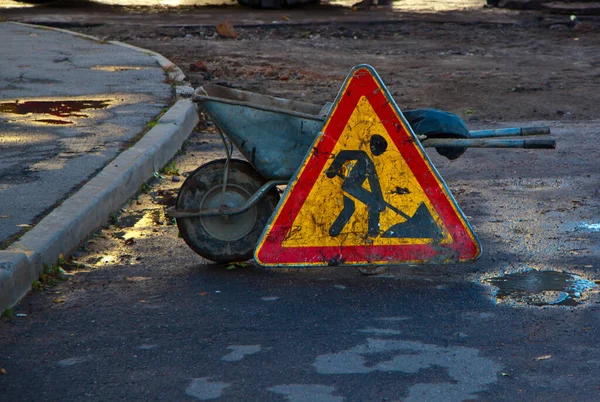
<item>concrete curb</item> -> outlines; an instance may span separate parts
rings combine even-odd
[[[121,208],[155,172],[161,169],[177,152],[196,126],[199,120],[196,105],[190,100],[180,99],[158,121],[156,125],[137,142],[134,146],[123,152],[79,190],[43,219],[32,229],[5,250],[0,252],[0,311],[10,308],[29,292],[32,284],[44,272],[44,266],[50,267],[56,263],[60,255],[69,255],[88,237],[100,227],[111,213]],[[154,52],[126,45],[126,47],[152,55],[162,67],[175,65],[162,56]],[[177,77],[171,78],[181,83],[185,78],[178,68],[172,67],[168,73],[176,72]],[[181,86],[189,93],[190,84]],[[115,41],[114,45],[123,45]]]
[[[28,27],[32,27],[38,29],[44,29],[58,32],[62,32],[68,34],[95,42],[100,43],[109,43],[98,38],[88,35],[60,28],[48,27],[48,26],[19,22],[13,21],[9,21],[8,23],[21,26]]]

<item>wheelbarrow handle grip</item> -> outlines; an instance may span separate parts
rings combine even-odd
[[[538,127],[525,127],[521,128],[522,134],[520,134],[524,136],[535,135],[549,135],[550,133],[550,127],[546,126],[540,126]]]
[[[537,127],[524,127],[496,129],[484,130],[476,130],[470,131],[470,138],[486,138],[495,137],[518,136],[548,135],[550,134],[550,128],[547,126],[541,126]]]
[[[515,148],[538,149],[554,149],[556,146],[556,141],[552,139],[542,139],[520,140],[504,139],[500,140],[480,139],[428,139],[421,142],[424,147],[463,148]]]
[[[534,139],[530,140],[524,140],[523,142],[524,144],[523,148],[530,149],[555,149],[556,147],[556,141],[552,139]]]

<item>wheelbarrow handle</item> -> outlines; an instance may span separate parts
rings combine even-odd
[[[485,138],[496,137],[519,136],[550,135],[550,128],[547,126],[540,126],[538,127],[528,127],[506,128],[501,129],[479,130],[470,131],[470,138]]]
[[[556,141],[552,139],[538,139],[516,140],[510,139],[506,140],[472,139],[428,139],[421,142],[424,147],[464,148],[514,148],[537,149],[556,149]]]

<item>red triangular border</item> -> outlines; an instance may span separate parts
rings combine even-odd
[[[477,237],[437,171],[430,161],[392,98],[372,67],[363,65],[354,68],[348,76],[322,132],[318,137],[299,170],[291,181],[283,198],[262,235],[254,256],[258,263],[265,266],[282,265],[302,266],[307,265],[380,264],[465,262],[476,259],[481,251]],[[282,243],[320,174],[362,96],[367,98],[401,154],[413,172],[423,172],[415,176],[454,241],[446,245],[420,244],[353,246],[328,246],[282,247]]]

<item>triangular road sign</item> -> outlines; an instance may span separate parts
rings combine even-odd
[[[335,102],[325,125],[287,189],[263,233],[255,252],[255,261],[264,266],[313,266],[336,265],[464,262],[476,259],[481,251],[477,237],[437,171],[428,158],[412,130],[373,68],[367,65],[359,65],[351,71]]]

